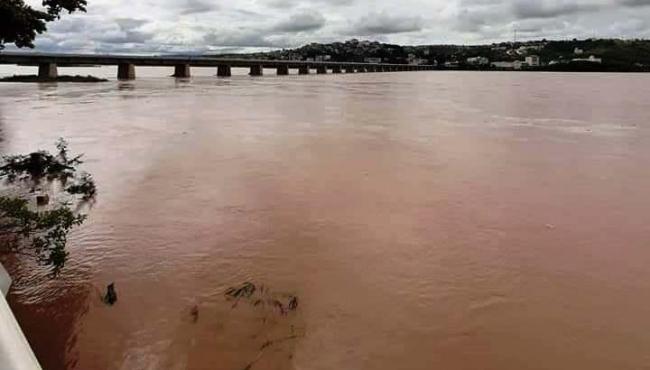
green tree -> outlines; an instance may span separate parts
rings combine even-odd
[[[72,13],[76,11],[86,12],[86,0],[42,0],[43,9],[39,10],[25,4],[24,0],[0,0],[0,49],[4,48],[4,44],[13,43],[19,48],[26,47],[33,48],[35,39],[37,34],[41,34],[47,30],[46,23],[59,19],[63,12]]]
[[[86,215],[76,212],[84,203],[94,200],[96,193],[96,187],[92,178],[88,173],[78,172],[77,167],[83,163],[80,156],[69,157],[65,141],[61,140],[57,143],[58,152],[54,155],[44,150],[24,155],[3,156],[3,163],[0,167],[0,175],[6,183],[5,195],[0,196],[0,252],[32,256],[45,265],[51,266],[56,274],[64,265],[68,254],[65,249],[69,232],[84,222]],[[50,204],[50,195],[57,201]]]

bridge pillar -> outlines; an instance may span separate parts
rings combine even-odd
[[[135,78],[135,67],[133,64],[125,63],[122,63],[118,64],[118,80],[134,80]]]
[[[327,74],[327,70],[326,66],[318,66],[317,69],[317,74]]]
[[[218,65],[217,68],[217,76],[220,77],[231,77],[231,66],[227,65]]]
[[[299,65],[298,73],[301,75],[305,75],[310,74],[310,70],[309,66],[305,65],[301,65],[300,67]]]
[[[355,70],[353,66],[346,66],[345,68],[345,72],[348,73],[355,73]]]
[[[366,71],[366,67],[362,66],[358,66],[357,68],[356,66],[356,72],[359,73],[365,73]]]
[[[39,65],[39,69],[38,76],[40,80],[52,80],[58,78],[57,65],[53,63],[40,63]]]
[[[288,75],[289,73],[289,69],[287,65],[279,65],[277,68],[277,75]]]
[[[182,64],[178,65],[175,65],[175,71],[173,77],[180,78],[188,78],[191,76],[190,69],[190,65],[188,64]]]
[[[337,74],[343,73],[342,72],[341,67],[337,65],[332,67],[332,73]]]
[[[262,76],[263,74],[263,66],[261,65],[254,65],[250,67],[250,70],[249,75],[252,76]]]

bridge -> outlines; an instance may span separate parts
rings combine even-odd
[[[305,61],[291,60],[269,60],[235,59],[200,56],[187,57],[183,56],[139,56],[117,55],[75,54],[55,54],[33,53],[0,52],[0,64],[8,64],[38,66],[38,77],[45,80],[55,79],[58,75],[57,66],[101,66],[110,65],[118,67],[117,76],[118,80],[131,80],[136,78],[135,67],[140,66],[156,67],[167,66],[174,69],[173,77],[182,78],[189,78],[191,74],[191,67],[212,67],[217,69],[216,75],[220,77],[231,77],[231,68],[248,68],[250,76],[262,76],[265,69],[274,69],[277,75],[288,75],[290,69],[298,69],[298,74],[307,75],[313,70],[318,74],[337,73],[393,72],[431,70],[435,68],[430,65],[415,65],[401,64]]]

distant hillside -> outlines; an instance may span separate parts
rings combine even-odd
[[[511,62],[522,60],[527,56],[539,55],[542,69],[565,70],[574,68],[581,69],[586,63],[572,62],[572,60],[592,56],[603,59],[599,66],[586,66],[590,70],[650,71],[650,40],[593,39],[564,41],[549,41],[545,40],[521,42],[508,42],[474,46],[448,45],[404,46],[367,41],[354,40],[324,44],[313,43],[296,49],[286,49],[263,53],[228,55],[238,57],[263,59],[302,60],[327,60],[339,62],[361,62],[369,60],[368,58],[381,58],[381,62],[403,64],[407,63],[426,64],[435,64],[439,66],[452,65],[458,68],[477,68],[468,62],[467,58],[484,57],[491,63],[482,67],[487,69],[492,62]]]

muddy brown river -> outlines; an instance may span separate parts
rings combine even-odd
[[[138,69],[138,81],[95,84],[0,84],[0,153],[20,153],[52,147],[59,136],[68,140],[72,152],[86,153],[84,168],[94,175],[100,192],[86,223],[71,234],[69,262],[56,280],[30,259],[3,258],[16,281],[8,298],[44,369],[114,370],[291,369],[603,370],[650,369],[650,74],[616,74],[425,72],[251,78],[244,75],[218,80],[211,69],[200,71],[189,81],[174,81],[167,70]],[[266,301],[226,299],[224,291],[248,281],[274,297],[298,297],[297,310],[284,313]],[[119,299],[113,307],[103,304],[99,296],[109,282],[115,282]],[[114,77],[115,70],[104,67],[87,72]]]

